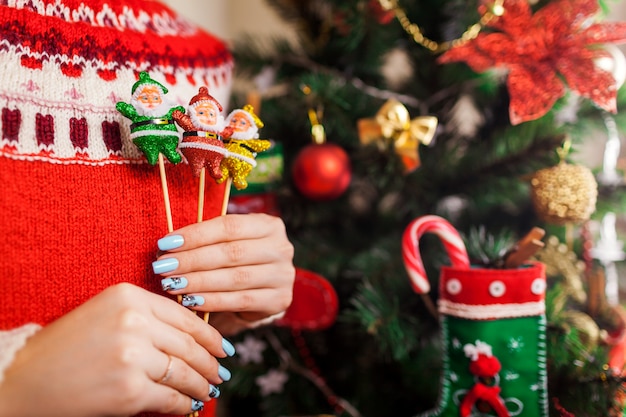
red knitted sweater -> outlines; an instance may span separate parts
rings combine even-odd
[[[190,24],[159,2],[136,0],[15,0],[0,8],[0,182],[2,189],[0,196],[0,268],[5,276],[0,297],[0,331],[32,322],[44,325],[72,309],[108,286],[123,281],[132,282],[160,293],[160,279],[151,273],[151,263],[156,257],[156,241],[168,232],[158,169],[148,164],[129,138],[128,121],[115,110],[116,101],[129,101],[131,88],[140,71],[148,71],[152,78],[168,86],[169,98],[184,106],[202,85],[206,85],[213,96],[225,105],[230,91],[232,59],[223,42]],[[197,181],[186,164],[167,165],[167,174],[175,229],[196,220]],[[204,219],[218,215],[222,201],[223,188],[208,180]],[[212,415],[215,401],[210,401],[201,416]]]

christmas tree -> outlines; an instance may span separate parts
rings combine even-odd
[[[626,41],[626,25],[606,22],[607,5],[594,0],[470,0],[267,0],[277,13],[297,29],[297,41],[257,39],[251,34],[236,41],[233,48],[239,79],[256,81],[234,92],[233,104],[240,107],[253,101],[264,124],[261,136],[275,141],[274,155],[283,156],[284,173],[259,189],[251,182],[249,193],[260,192],[273,211],[283,218],[296,249],[295,263],[301,274],[323,277],[333,288],[322,290],[338,298],[299,300],[315,317],[306,324],[292,322],[246,332],[235,339],[239,355],[233,360],[234,377],[223,390],[221,408],[224,416],[409,416],[435,409],[429,415],[502,415],[571,415],[580,416],[623,415],[623,392],[620,356],[624,322],[615,288],[608,283],[622,254],[611,217],[624,204],[623,177],[618,159],[620,134],[626,127],[626,119],[619,111],[626,101],[623,89],[625,56],[613,44]],[[498,319],[489,333],[507,333],[508,352],[525,353],[530,368],[547,369],[547,390],[517,374],[500,372],[503,402],[509,414],[500,414],[495,403],[460,405],[468,401],[472,376],[482,377],[483,367],[508,367],[501,351],[498,364],[493,364],[492,346],[479,339],[461,346],[480,370],[458,370],[453,353],[455,337],[446,340],[435,307],[439,299],[439,270],[450,262],[449,253],[436,236],[420,236],[419,248],[431,289],[417,294],[403,265],[403,232],[412,221],[428,214],[447,219],[462,236],[473,265],[498,271],[534,226],[547,232],[527,256],[546,265],[547,284],[545,312],[514,330]],[[605,156],[603,166],[585,166],[581,145],[592,140]],[[545,355],[523,344],[536,328],[545,333]],[[445,383],[468,383],[468,392],[445,401],[442,390]],[[608,250],[596,240],[594,225],[603,224],[603,242],[611,244]],[[510,387],[519,394],[504,393],[506,378]]]

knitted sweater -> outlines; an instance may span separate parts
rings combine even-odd
[[[115,110],[115,102],[129,100],[131,88],[140,71],[148,71],[151,77],[168,86],[168,98],[184,106],[203,84],[225,106],[231,83],[232,58],[223,42],[187,22],[159,2],[135,0],[10,0],[0,10],[0,230],[0,265],[4,278],[0,299],[0,326],[2,346],[13,346],[0,352],[0,377],[15,351],[29,334],[69,311],[110,285],[123,281],[131,282],[162,294],[160,279],[151,272],[151,263],[156,257],[156,241],[168,232],[158,168],[148,164],[129,138],[129,122]],[[166,168],[175,228],[194,222],[197,208],[197,181],[186,164],[168,164]],[[222,202],[223,186],[207,181],[204,219],[218,215]],[[215,401],[210,401],[201,416],[211,415]]]

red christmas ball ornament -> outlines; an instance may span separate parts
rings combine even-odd
[[[305,196],[313,200],[332,200],[343,194],[351,182],[351,167],[349,158],[346,152],[339,146],[331,143],[323,143],[321,144],[311,144],[303,148],[296,157],[292,166],[292,175],[295,186]]]

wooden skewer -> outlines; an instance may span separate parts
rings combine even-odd
[[[203,218],[203,206],[204,194],[205,174],[205,170],[206,169],[202,168],[200,176],[200,187],[199,198],[202,200],[198,202],[198,213],[197,217],[199,222],[201,222]],[[229,176],[226,182],[225,187],[225,191],[221,209],[221,216],[225,215],[227,212],[231,186],[232,180]],[[208,323],[210,314],[209,312],[205,312],[203,317],[205,322]]]
[[[166,214],[168,231],[169,233],[173,232],[173,224],[171,208],[168,188],[163,156],[160,152],[158,158],[159,169],[162,189]],[[181,304],[182,302],[182,295],[178,295],[177,298],[178,303]]]
[[[535,226],[531,231],[516,243],[515,248],[505,259],[504,267],[512,269],[518,267],[524,263],[540,249],[545,246],[541,240],[545,234],[545,230]]]
[[[165,208],[167,220],[168,231],[169,233],[173,232],[173,225],[171,209],[168,188],[166,175],[163,156],[160,152],[158,158],[159,168],[164,201]]]
[[[204,201],[205,190],[206,174],[206,170],[204,166],[200,172],[199,181],[197,217],[197,222],[199,223],[203,221]],[[199,413],[196,411],[185,416],[186,417],[198,417]],[[208,324],[209,313],[205,311],[204,316],[204,321]]]
[[[225,192],[224,196],[221,210],[221,214],[222,216],[226,214],[228,209],[228,205],[231,187],[232,182],[232,178],[228,177],[226,184]]]
[[[199,184],[199,194],[198,201],[197,222],[199,223],[203,221],[204,200],[205,186],[206,170],[204,166],[200,171]]]
[[[205,168],[203,167],[200,173],[199,186],[199,196],[197,218],[197,222],[199,223],[203,221],[204,195],[206,176]],[[224,199],[222,204],[221,215],[225,215],[227,211],[229,197],[230,195],[230,190],[232,181],[230,177],[226,180],[225,189]],[[210,315],[210,312],[205,312],[203,316],[205,322],[208,323]],[[186,415],[185,417],[199,417],[199,413],[197,411]],[[179,303],[180,301],[180,296],[179,297]]]

